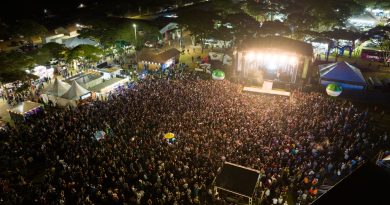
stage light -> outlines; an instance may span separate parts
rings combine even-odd
[[[251,52],[247,53],[248,54],[244,57],[248,60],[253,61],[255,58],[255,54],[252,52]]]
[[[272,70],[275,70],[278,66],[279,63],[278,60],[277,56],[275,54],[271,54],[269,59],[267,59],[268,63],[267,61],[267,67]]]
[[[292,65],[296,65],[298,63],[298,59],[295,57],[291,56],[289,59],[289,64]]]
[[[283,65],[287,63],[288,58],[289,57],[285,55],[281,55],[280,59],[278,61],[280,65]]]
[[[262,53],[257,53],[257,57],[256,55],[258,61],[263,61],[264,56],[263,55]]]

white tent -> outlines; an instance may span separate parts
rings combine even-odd
[[[25,101],[21,103],[20,103],[14,107],[13,107],[10,109],[8,111],[12,120],[17,121],[23,121],[28,117],[37,113],[43,108],[42,104],[34,102],[29,101]]]
[[[11,112],[17,114],[23,115],[28,112],[32,111],[40,107],[42,107],[42,104],[29,101],[25,101],[21,103],[20,103],[14,107],[9,110]]]
[[[70,38],[64,41],[64,43],[65,47],[69,48],[73,48],[78,46],[81,45],[90,45],[97,46],[98,44],[97,42],[92,40],[88,38],[83,38],[83,39],[75,37],[76,38]]]
[[[45,92],[45,94],[54,96],[58,97],[63,95],[64,94],[69,90],[71,86],[67,83],[60,80],[59,81],[57,77],[54,82],[54,83],[49,84]]]
[[[90,91],[84,88],[75,81],[73,81],[71,86],[68,91],[60,97],[69,100],[80,100],[81,97],[86,95],[90,93]]]

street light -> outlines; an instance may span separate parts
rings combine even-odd
[[[138,25],[134,24],[133,25],[135,32],[135,40],[137,44],[137,26]]]
[[[133,24],[133,25],[135,32],[135,47],[136,51],[135,49],[135,54],[137,65],[138,63],[137,48],[137,30],[136,29],[137,25],[135,24]]]

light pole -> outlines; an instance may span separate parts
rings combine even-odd
[[[137,43],[138,45],[137,38],[137,30],[136,29],[137,25],[135,24],[133,24],[134,29],[135,33],[135,54],[137,66],[138,68],[138,63],[137,48]]]
[[[135,24],[133,24],[134,29],[135,33],[135,41],[137,45],[137,25]]]

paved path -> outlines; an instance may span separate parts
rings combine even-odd
[[[0,100],[0,118],[5,121],[8,122],[10,122],[11,121],[10,116],[7,110],[8,108],[9,110],[9,106],[5,100],[1,99]]]

